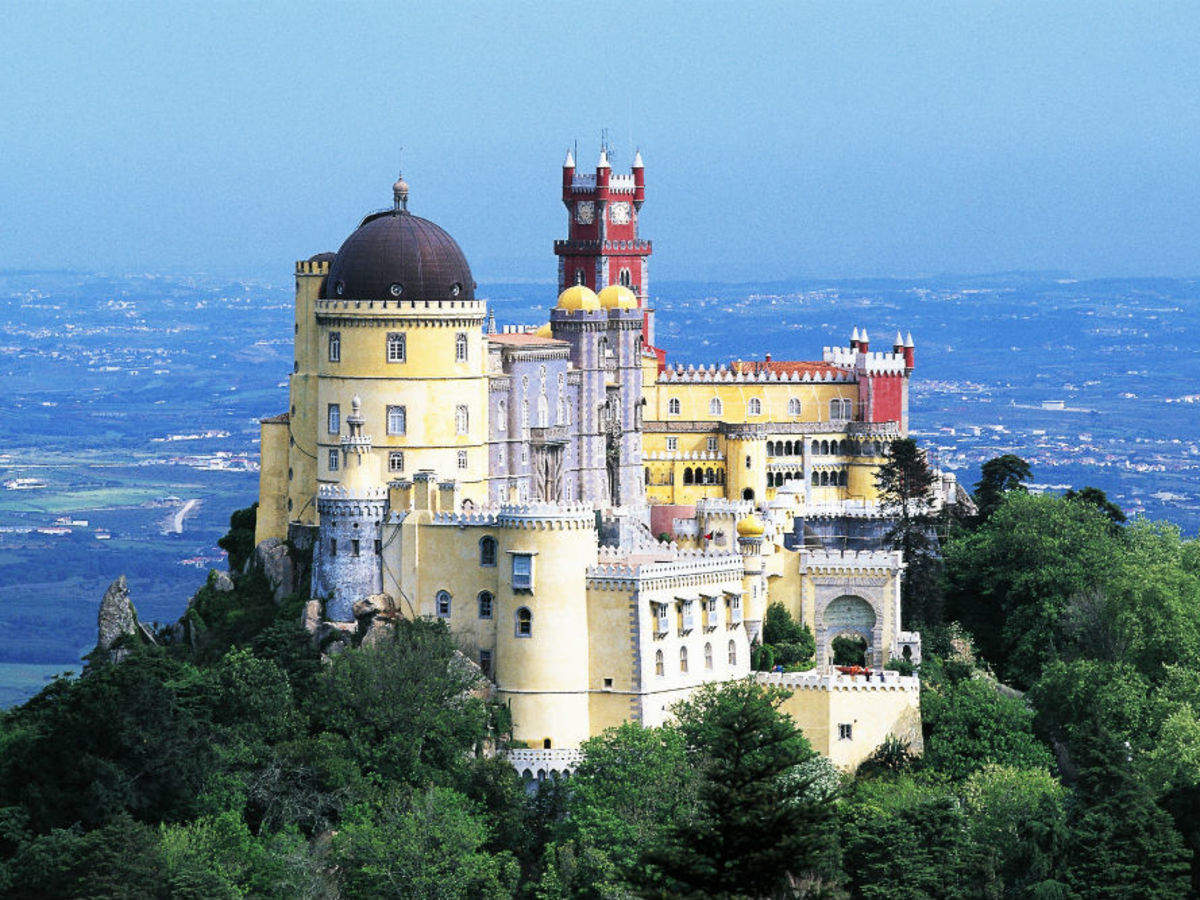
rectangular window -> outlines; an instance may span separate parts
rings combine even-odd
[[[479,650],[479,666],[485,677],[492,678],[492,651],[488,650]]]
[[[459,450],[457,456],[457,466],[460,470],[468,468],[468,452],[464,450]]]
[[[667,451],[678,451],[678,441],[677,437],[666,437],[666,447]]]
[[[335,449],[328,450],[328,468],[330,472],[336,472],[339,468],[339,452]]]
[[[512,554],[512,586],[514,590],[533,590],[533,558],[531,554]]]
[[[708,452],[714,452],[714,453],[718,451],[718,438],[714,437],[709,437],[707,440],[707,448]]]
[[[340,362],[340,332],[335,332],[328,333],[328,360],[331,362]]]
[[[328,404],[327,409],[327,427],[328,433],[336,435],[340,432],[340,406],[337,404]]]
[[[455,341],[455,358],[457,362],[466,362],[468,359],[468,339],[466,333],[457,333]]]
[[[402,451],[390,451],[388,457],[388,466],[389,472],[399,473],[404,471],[404,455]]]
[[[374,542],[374,554],[377,556],[381,555],[382,551],[382,540],[376,539]]]
[[[359,539],[351,539],[351,547],[352,555],[356,557],[360,556],[360,543]]]
[[[386,355],[387,363],[398,363],[405,362],[406,358],[406,338],[404,333],[396,332],[391,332],[387,334]]]
[[[840,723],[838,726],[838,732],[839,740],[852,740],[852,724],[846,723]]]
[[[387,406],[387,435],[406,435],[406,407],[402,406]]]

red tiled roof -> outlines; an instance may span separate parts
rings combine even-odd
[[[731,364],[731,369],[735,372],[750,374],[756,374],[768,372],[782,376],[794,373],[798,375],[819,375],[830,374],[842,371],[839,367],[823,361],[798,361],[778,360],[756,361],[737,360]]]

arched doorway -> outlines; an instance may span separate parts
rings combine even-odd
[[[745,488],[742,493],[742,500],[753,501],[754,499],[754,492],[752,488]]]
[[[867,600],[858,595],[841,595],[828,603],[821,616],[821,644],[818,649],[818,663],[823,664],[852,665],[876,663],[875,632],[877,617],[875,610]],[[861,659],[861,662],[841,662],[837,660],[849,658]]]

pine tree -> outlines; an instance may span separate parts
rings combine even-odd
[[[881,504],[894,521],[885,538],[893,548],[902,551],[907,567],[906,576],[902,585],[906,626],[940,624],[944,604],[941,583],[942,567],[934,538],[935,524],[932,513],[934,476],[924,451],[911,439],[899,439],[889,444],[886,463],[877,472],[876,482]]]
[[[984,521],[999,507],[1007,493],[1014,491],[1026,492],[1027,488],[1024,483],[1031,478],[1031,470],[1029,464],[1022,458],[1013,454],[1005,454],[987,461],[981,466],[981,477],[974,490],[974,498],[978,511],[979,520]]]

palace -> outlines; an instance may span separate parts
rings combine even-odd
[[[918,681],[881,668],[893,657],[920,660],[919,637],[901,629],[900,590],[905,561],[880,541],[888,523],[874,485],[887,443],[908,433],[908,386],[915,360],[911,335],[878,352],[856,327],[846,347],[826,347],[817,361],[754,360],[702,367],[672,365],[656,340],[648,272],[651,243],[637,234],[646,176],[640,153],[628,174],[614,174],[604,150],[593,173],[579,173],[569,153],[561,175],[569,237],[554,243],[560,285],[548,322],[538,328],[496,327],[459,247],[447,231],[408,210],[409,186],[397,180],[391,208],[368,215],[335,253],[320,253],[296,264],[295,353],[288,412],[263,420],[257,540],[288,539],[313,548],[311,619],[351,632],[372,609],[443,619],[512,711],[516,767],[528,775],[570,770],[583,740],[623,721],[661,724],[674,703],[703,683],[748,677],[768,604],[782,602],[816,637],[816,667],[810,672],[757,674],[794,690],[786,706],[816,748],[842,767],[854,767],[891,733],[921,747]],[[844,674],[832,666],[832,641],[841,635],[860,638],[870,675]],[[956,502],[957,486],[944,476],[938,502]]]

